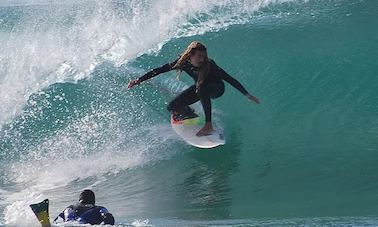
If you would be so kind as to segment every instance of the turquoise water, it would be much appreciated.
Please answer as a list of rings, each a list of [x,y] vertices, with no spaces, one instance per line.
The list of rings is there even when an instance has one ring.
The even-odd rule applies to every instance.
[[[0,224],[12,226],[37,225],[28,205],[49,198],[51,216],[55,217],[64,207],[77,201],[79,192],[86,187],[95,190],[97,204],[108,207],[120,225],[149,226],[376,226],[378,207],[378,76],[378,2],[372,0],[246,1],[216,1],[178,2],[165,0],[151,1],[57,1],[42,1],[0,2],[0,125]],[[131,90],[125,89],[127,82],[149,70],[174,59],[194,39],[207,45],[210,57],[261,100],[260,106],[251,102],[227,84],[225,95],[213,102],[214,124],[225,129],[227,145],[209,150],[196,149],[185,144],[171,130],[166,105],[177,93],[193,82],[183,74],[178,81],[172,71]]]

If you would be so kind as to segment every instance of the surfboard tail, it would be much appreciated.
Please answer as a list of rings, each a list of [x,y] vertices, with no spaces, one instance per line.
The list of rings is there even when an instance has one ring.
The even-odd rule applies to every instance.
[[[202,126],[205,124],[205,120],[203,116],[198,116],[194,118],[184,119],[180,119],[178,120],[174,118],[174,115],[171,115],[171,125],[174,131],[187,143],[193,146],[200,148],[213,148],[225,144],[225,140],[224,135],[222,129],[215,129],[210,135],[198,137],[196,133],[201,130]]]
[[[49,213],[48,209],[49,205],[49,201],[50,200],[46,199],[41,202],[36,204],[31,204],[30,206],[36,216],[43,227],[49,227],[51,226],[49,217]]]

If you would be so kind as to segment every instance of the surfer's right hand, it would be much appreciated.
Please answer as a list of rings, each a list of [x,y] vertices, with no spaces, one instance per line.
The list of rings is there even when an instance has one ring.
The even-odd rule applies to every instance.
[[[130,81],[128,84],[128,89],[129,89],[139,84],[140,84],[140,83],[139,79],[137,79]]]

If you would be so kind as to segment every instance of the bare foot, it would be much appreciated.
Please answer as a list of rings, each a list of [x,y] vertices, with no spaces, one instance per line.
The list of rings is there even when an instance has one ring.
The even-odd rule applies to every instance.
[[[203,136],[210,135],[214,130],[211,122],[207,122],[202,129],[198,132],[197,132],[196,136],[200,137]]]

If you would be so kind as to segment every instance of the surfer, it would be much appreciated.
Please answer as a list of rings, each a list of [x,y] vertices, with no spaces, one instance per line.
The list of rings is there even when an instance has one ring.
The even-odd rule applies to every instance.
[[[54,223],[58,220],[63,220],[64,222],[71,221],[77,221],[81,224],[86,224],[97,225],[102,223],[107,224],[114,225],[114,218],[112,214],[108,212],[108,210],[104,207],[95,205],[95,195],[93,191],[86,189],[81,192],[79,198],[79,203],[69,206],[55,218]]]
[[[259,104],[260,102],[257,98],[249,93],[236,79],[232,77],[216,64],[214,60],[208,58],[207,49],[202,43],[196,41],[191,43],[181,55],[174,61],[152,70],[148,72],[139,78],[131,81],[128,84],[128,88],[131,88],[146,80],[150,79],[158,75],[176,69],[178,77],[183,70],[195,81],[195,84],[186,89],[169,103],[167,109],[174,115],[180,114],[185,115],[190,115],[195,112],[188,106],[200,100],[204,111],[206,123],[200,131],[195,135],[200,136],[210,135],[213,130],[211,115],[211,99],[218,98],[223,95],[225,88],[223,80],[227,82],[237,89],[249,99]]]

